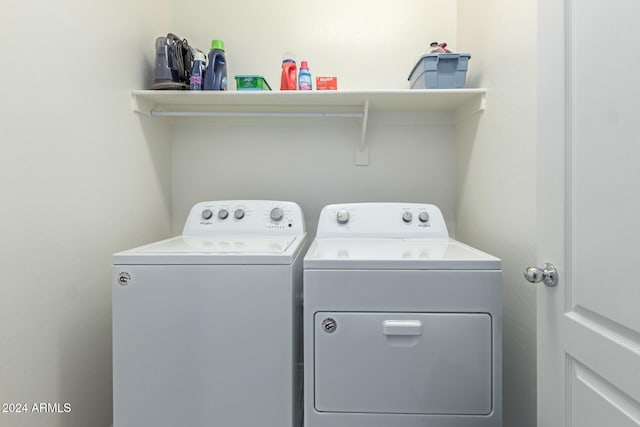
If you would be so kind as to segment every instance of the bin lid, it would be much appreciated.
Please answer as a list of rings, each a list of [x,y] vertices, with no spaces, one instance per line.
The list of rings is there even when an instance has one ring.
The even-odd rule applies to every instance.
[[[418,67],[426,58],[430,58],[434,57],[437,59],[443,58],[444,59],[458,59],[461,57],[465,57],[467,60],[471,58],[471,55],[468,53],[437,53],[433,54],[425,54],[421,56],[413,68],[407,80],[411,80],[412,76]]]

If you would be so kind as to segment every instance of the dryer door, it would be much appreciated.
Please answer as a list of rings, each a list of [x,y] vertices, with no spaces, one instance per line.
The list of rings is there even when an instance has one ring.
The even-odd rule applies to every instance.
[[[314,334],[315,354],[314,366],[315,384],[315,409],[321,412],[386,413],[395,414],[452,414],[489,415],[492,410],[492,348],[491,315],[484,313],[436,313],[316,312]]]

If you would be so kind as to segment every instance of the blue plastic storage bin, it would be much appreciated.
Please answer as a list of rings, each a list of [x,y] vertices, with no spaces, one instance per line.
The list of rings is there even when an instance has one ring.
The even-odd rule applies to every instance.
[[[422,56],[409,75],[410,87],[413,89],[433,89],[464,88],[470,54],[448,54],[427,54]]]

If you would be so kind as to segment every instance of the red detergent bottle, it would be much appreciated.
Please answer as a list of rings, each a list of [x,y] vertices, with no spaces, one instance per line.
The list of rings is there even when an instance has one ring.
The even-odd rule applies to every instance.
[[[297,70],[296,63],[293,59],[286,59],[282,61],[282,66],[281,83],[280,90],[296,90],[297,84],[297,78],[296,74]]]

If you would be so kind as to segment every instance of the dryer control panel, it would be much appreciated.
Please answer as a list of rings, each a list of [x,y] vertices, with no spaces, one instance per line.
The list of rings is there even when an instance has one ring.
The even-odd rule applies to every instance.
[[[190,211],[182,235],[204,236],[209,235],[240,234],[262,235],[266,236],[275,235],[297,235],[304,234],[306,230],[302,211],[297,203],[286,201],[256,200],[227,200],[223,201],[210,201],[197,203]]]
[[[317,237],[321,238],[336,237],[406,238],[422,238],[445,239],[449,238],[447,227],[440,209],[436,206],[431,204],[409,203],[350,203],[348,204],[336,204],[325,206],[321,212],[318,226]]]

